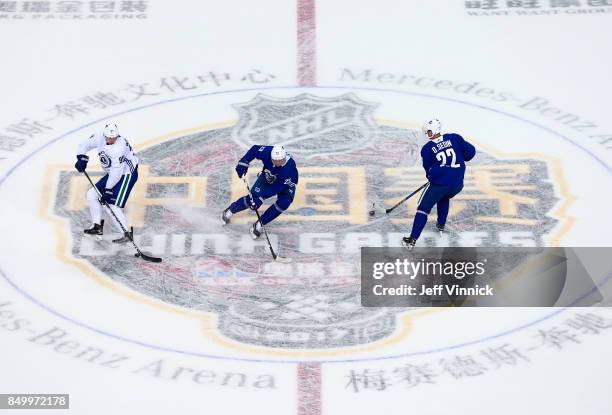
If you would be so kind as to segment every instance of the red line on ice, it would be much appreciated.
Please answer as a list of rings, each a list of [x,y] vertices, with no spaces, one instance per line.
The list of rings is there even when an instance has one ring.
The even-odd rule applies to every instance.
[[[320,415],[322,408],[321,390],[322,386],[321,377],[321,363],[312,362],[304,362],[297,365],[297,382],[298,408],[297,415]]]
[[[316,13],[315,0],[297,0],[297,74],[299,86],[316,86]]]
[[[316,15],[315,0],[297,0],[297,77],[299,86],[316,86]],[[321,364],[305,362],[297,365],[297,415],[320,415],[322,407],[321,378]]]

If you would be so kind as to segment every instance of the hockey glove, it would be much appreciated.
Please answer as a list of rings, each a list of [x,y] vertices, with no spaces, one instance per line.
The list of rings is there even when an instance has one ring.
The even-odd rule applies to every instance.
[[[257,197],[253,197],[252,195],[250,195],[249,200],[249,207],[251,210],[255,210],[259,208],[262,204],[263,203],[260,197],[256,196]]]
[[[77,158],[77,162],[75,163],[75,167],[78,172],[84,172],[87,166],[88,161],[89,157],[86,155],[81,154],[76,156]]]
[[[238,164],[235,169],[239,178],[241,178],[246,174],[248,170],[248,166],[246,166],[242,164]]]
[[[100,201],[103,204],[111,204],[112,202],[111,200],[113,196],[113,190],[111,189],[106,189],[102,195],[102,197]]]

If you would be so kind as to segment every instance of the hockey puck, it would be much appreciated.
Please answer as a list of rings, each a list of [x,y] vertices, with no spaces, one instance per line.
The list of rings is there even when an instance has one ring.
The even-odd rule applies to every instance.
[[[140,257],[140,255],[141,254],[137,253],[136,252],[135,257]]]

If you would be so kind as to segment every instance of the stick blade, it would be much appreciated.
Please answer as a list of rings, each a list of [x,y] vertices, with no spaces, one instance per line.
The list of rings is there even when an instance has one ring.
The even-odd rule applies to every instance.
[[[282,257],[277,255],[275,259],[275,261],[282,263],[291,263],[292,261],[292,259],[290,258]]]
[[[139,257],[146,261],[155,263],[159,263],[162,262],[162,258],[157,257],[149,256],[143,253],[138,253],[134,255],[137,257]]]
[[[374,216],[377,214],[385,214],[387,213],[385,208],[383,204],[381,202],[375,201],[377,202],[373,202],[371,208],[370,212],[370,216]],[[374,215],[371,214],[371,212],[374,212]]]

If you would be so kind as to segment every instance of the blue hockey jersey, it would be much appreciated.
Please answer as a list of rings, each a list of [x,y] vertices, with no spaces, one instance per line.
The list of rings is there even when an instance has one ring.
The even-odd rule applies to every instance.
[[[278,194],[285,193],[293,196],[298,182],[298,172],[296,164],[291,155],[287,153],[287,158],[283,166],[277,167],[272,163],[271,153],[273,146],[263,146],[255,145],[240,159],[239,164],[248,166],[251,161],[255,159],[262,161],[263,167],[260,176],[263,175],[266,186],[262,189],[261,196],[265,199]]]
[[[476,151],[474,146],[465,140],[459,134],[445,134],[435,139],[431,140],[424,145],[421,150],[421,155],[426,175],[430,183],[435,185],[455,187],[463,184],[466,166],[465,162],[471,160],[475,155]]]

